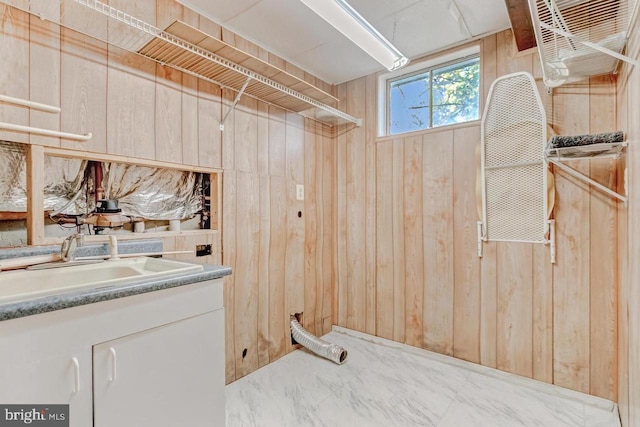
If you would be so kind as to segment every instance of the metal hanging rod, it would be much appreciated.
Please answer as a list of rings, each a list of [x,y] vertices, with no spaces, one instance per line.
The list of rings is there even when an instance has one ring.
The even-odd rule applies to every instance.
[[[26,107],[42,111],[53,113],[61,113],[61,108],[53,106],[28,100],[13,97],[5,95],[0,95],[0,101],[2,102],[9,103]]]
[[[92,138],[92,134],[88,133],[84,135],[71,133],[62,132],[28,126],[18,125],[8,123],[0,122],[0,129],[4,130],[20,132],[27,133],[39,134],[39,135],[55,137],[80,141],[87,141]]]

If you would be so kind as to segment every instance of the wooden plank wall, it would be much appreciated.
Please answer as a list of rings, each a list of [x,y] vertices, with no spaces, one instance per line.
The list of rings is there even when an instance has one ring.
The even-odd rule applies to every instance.
[[[378,139],[374,107],[377,76],[369,76],[338,86],[338,96],[350,114],[364,115],[365,129],[344,129],[337,137],[336,305],[335,320],[337,324],[492,367],[614,400],[617,396],[617,303],[618,203],[561,172],[556,172],[557,264],[550,265],[548,246],[517,243],[485,243],[483,259],[477,258],[476,229],[476,174],[480,133],[479,122]],[[550,123],[557,134],[576,134],[609,131],[616,129],[616,77],[601,77],[556,89],[551,96],[544,90],[539,62],[535,52],[518,53],[510,30],[481,39],[482,85],[485,94],[495,77],[518,71],[532,72],[539,85]],[[573,165],[615,189],[618,177],[615,161],[595,160]],[[370,242],[376,242],[375,250],[369,250]]]
[[[637,99],[640,94],[640,70],[624,63],[619,74],[617,90],[618,94],[618,126],[626,132],[629,143],[626,165],[628,169],[628,180],[629,200],[628,207],[618,209],[619,237],[618,243],[620,263],[619,267],[618,320],[619,329],[618,342],[618,403],[623,427],[632,427],[640,424],[640,370],[638,364],[640,357],[640,292],[637,281],[640,274],[640,268],[637,261],[640,254],[640,217],[640,185],[638,185],[638,174],[640,170],[640,151],[637,146],[640,136],[640,123],[637,119],[640,110]],[[626,54],[636,59],[640,53],[640,26],[637,19],[630,36]],[[624,170],[618,170],[619,192],[624,193]]]
[[[30,112],[23,108],[0,105],[2,121],[79,133],[93,132],[93,139],[85,144],[53,138],[30,137],[32,143],[199,166],[223,170],[223,232],[165,238],[165,249],[192,250],[196,244],[213,244],[213,255],[201,258],[183,254],[175,258],[194,262],[221,263],[232,267],[235,274],[225,279],[226,334],[226,375],[228,383],[292,351],[289,328],[289,313],[303,313],[303,325],[319,335],[331,329],[334,238],[335,143],[327,127],[245,97],[228,119],[224,133],[217,128],[221,116],[226,113],[236,94],[92,38],[31,16],[15,8],[0,4],[0,53],[0,93],[62,106],[60,116]],[[110,4],[162,28],[177,18],[242,48],[330,91],[331,86],[170,0],[111,0]],[[76,26],[97,37],[115,33],[103,17],[78,10],[70,0],[62,3],[64,25]],[[1,132],[0,139],[27,142],[29,135]],[[305,184],[305,201],[295,200],[296,184]],[[28,9],[30,1],[15,0],[15,6]]]

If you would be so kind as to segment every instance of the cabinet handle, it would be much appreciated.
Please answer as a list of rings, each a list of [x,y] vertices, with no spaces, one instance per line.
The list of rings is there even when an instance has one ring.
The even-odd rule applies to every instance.
[[[109,380],[111,382],[115,381],[116,380],[117,372],[117,357],[116,350],[112,347],[110,347],[109,351],[111,355],[112,363],[112,369],[111,376]]]
[[[74,385],[73,394],[77,394],[80,390],[80,371],[79,362],[77,358],[73,356],[72,361],[74,368]]]

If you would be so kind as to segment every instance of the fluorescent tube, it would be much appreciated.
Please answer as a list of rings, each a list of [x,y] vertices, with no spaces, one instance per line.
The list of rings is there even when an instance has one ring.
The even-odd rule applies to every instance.
[[[400,68],[407,64],[409,60],[344,0],[300,0],[308,7],[352,41],[377,61],[390,71]]]

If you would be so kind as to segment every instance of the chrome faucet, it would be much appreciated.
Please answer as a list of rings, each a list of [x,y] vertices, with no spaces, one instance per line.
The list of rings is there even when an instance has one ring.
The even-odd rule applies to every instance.
[[[61,246],[61,253],[60,251],[61,259],[65,262],[70,262],[75,260],[75,253],[77,248],[83,246],[84,236],[81,234],[75,234],[67,237],[63,242]]]

